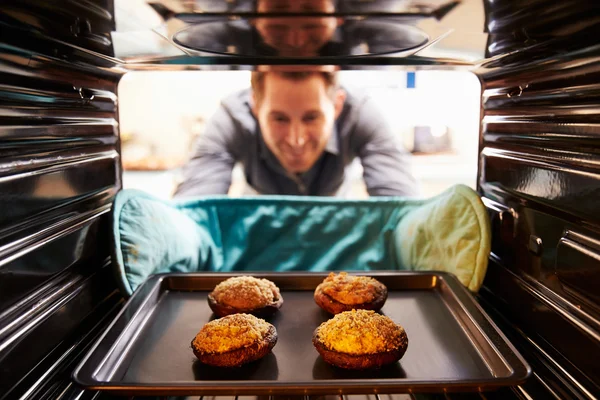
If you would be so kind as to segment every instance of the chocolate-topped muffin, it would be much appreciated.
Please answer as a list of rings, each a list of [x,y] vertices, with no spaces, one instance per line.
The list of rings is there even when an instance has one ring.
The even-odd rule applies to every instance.
[[[325,362],[338,367],[348,369],[365,369],[376,368],[393,363],[402,358],[408,346],[408,338],[404,328],[386,316],[381,315],[371,310],[353,310],[337,314],[331,319],[323,323],[314,331],[313,344]]]
[[[270,316],[277,311],[284,302],[279,289],[274,283],[266,279],[259,279],[249,276],[230,277],[218,284],[215,288],[208,296],[208,302],[210,307],[217,316],[224,316],[239,313],[247,313],[262,317]]]
[[[196,357],[202,362],[209,365],[224,367],[236,367],[259,359],[268,354],[277,342],[277,332],[274,326],[269,323],[250,314],[235,314],[211,321],[204,326],[192,341],[191,346]]]
[[[329,313],[334,314],[355,309],[380,310],[387,299],[388,292],[385,285],[371,277],[350,275],[345,272],[336,274],[332,272],[322,283],[317,286],[314,295],[315,302],[323,309]]]

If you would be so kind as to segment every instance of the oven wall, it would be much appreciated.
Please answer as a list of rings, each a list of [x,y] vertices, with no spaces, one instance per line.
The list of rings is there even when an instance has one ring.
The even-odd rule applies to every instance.
[[[110,2],[96,2],[95,7],[80,7],[79,2],[14,1],[0,4],[0,143],[0,399],[75,398],[83,392],[69,383],[69,376],[75,362],[118,309],[121,302],[109,269],[109,212],[112,199],[121,185],[116,88],[120,75],[107,69],[113,65],[110,59],[111,46],[109,33],[114,24]]]
[[[535,1],[490,1],[486,2],[487,26],[490,33],[488,55],[493,58],[477,71],[483,86],[481,133],[478,188],[491,215],[493,227],[492,257],[480,298],[531,363],[535,373],[523,390],[534,398],[594,398],[600,391],[600,228],[600,48],[598,44],[600,10],[598,4],[570,1],[555,3]]]

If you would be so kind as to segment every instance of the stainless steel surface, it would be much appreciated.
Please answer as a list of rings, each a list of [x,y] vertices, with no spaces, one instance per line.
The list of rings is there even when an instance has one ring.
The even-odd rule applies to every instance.
[[[507,388],[492,392],[460,393],[442,393],[438,394],[434,393],[423,394],[419,393],[411,394],[379,394],[357,395],[288,395],[240,396],[185,396],[169,397],[168,400],[455,400],[489,400],[524,399],[523,394],[529,395],[526,389],[520,386],[516,386],[513,388]],[[102,400],[112,400],[117,398],[104,396],[101,397]]]
[[[45,4],[23,1],[0,4],[0,395],[1,400],[67,398],[77,392],[67,383],[72,365],[118,309],[120,297],[113,282],[109,265],[108,215],[113,197],[120,186],[119,143],[117,116],[116,89],[121,73],[105,68],[111,44],[99,38],[107,38],[112,25],[110,13],[95,13],[91,4]],[[91,31],[72,34],[70,27],[85,28],[86,17],[91,25]],[[36,24],[36,29],[26,29],[29,23]]]
[[[279,340],[272,353],[256,363],[236,369],[225,370],[204,365],[195,359],[190,348],[190,342],[203,325],[214,317],[207,303],[206,294],[230,274],[207,274],[158,275],[149,280],[134,294],[112,326],[75,372],[74,379],[84,386],[127,394],[232,394],[320,394],[391,393],[488,390],[521,382],[528,376],[528,367],[481,310],[468,292],[453,275],[441,273],[392,272],[370,272],[389,288],[389,298],[381,311],[405,327],[409,338],[408,350],[400,362],[375,371],[346,371],[324,364],[311,343],[314,328],[331,317],[314,304],[313,294],[316,287],[327,275],[320,273],[257,273],[253,276],[269,278],[280,287],[284,301],[282,309],[269,320],[277,327]]]
[[[498,309],[496,304],[488,304],[486,299],[493,299],[490,292],[490,288],[485,286],[480,297],[486,309],[514,343],[518,343],[519,350],[527,357],[535,373],[523,386],[515,387],[520,392],[531,393],[530,397],[535,399],[539,398],[543,399],[557,397],[561,399],[598,399],[594,392],[587,388],[590,382],[582,379],[581,371],[564,362],[563,355],[555,349],[549,348],[546,342],[537,335],[531,335],[522,330],[530,327],[523,324],[519,326],[514,323],[514,316]],[[520,288],[501,274],[507,270],[492,261],[490,265],[491,269],[489,275],[498,281],[498,285],[504,285],[506,290],[514,295],[515,300],[533,307],[537,310],[553,317],[552,310],[547,308],[545,304],[538,301],[536,297],[529,298],[520,293]],[[571,328],[563,322],[555,325],[554,329],[560,331]],[[560,336],[573,334],[570,330],[566,333],[560,332]],[[511,274],[514,281],[520,280],[515,275]]]
[[[121,75],[87,67],[83,72],[69,63],[47,59],[34,61],[32,57],[4,49],[0,54],[0,62],[8,71],[2,75],[0,114],[0,190],[0,290],[0,304],[6,309],[63,269],[88,257],[94,252],[89,241],[98,227],[97,221],[110,209],[110,203],[120,184],[120,173],[116,116],[116,80]],[[81,99],[78,87],[89,97],[94,93],[94,100]],[[96,265],[105,260],[95,260]],[[109,248],[104,247],[105,257]]]
[[[330,45],[326,52],[321,49],[322,57],[349,57],[403,53],[414,49],[421,48],[427,44],[430,39],[426,33],[415,26],[387,21],[373,21],[363,20],[348,22],[353,26],[340,42]],[[241,39],[239,44],[220,43],[215,37],[211,36],[211,32],[222,29],[222,24],[228,24],[231,17],[226,17],[220,22],[213,17],[204,22],[196,23],[176,32],[172,38],[173,42],[185,49],[188,53],[196,55],[213,55],[213,54],[250,57],[261,55],[268,57],[277,57],[277,54],[267,49],[261,51],[260,40],[252,38],[249,43],[244,43]],[[249,36],[253,22],[250,18],[242,21],[236,19],[235,26],[239,35]],[[360,35],[364,36],[358,42],[345,45],[341,44],[353,40],[352,35]]]
[[[414,396],[407,394],[372,394],[370,395],[333,395],[311,396],[307,395],[285,396],[203,396],[184,396],[178,397],[178,400],[411,400],[416,398]]]
[[[15,19],[21,30],[38,33],[37,38],[50,37],[75,48],[77,52],[96,61],[102,58],[104,65],[117,65],[132,70],[142,70],[152,65],[156,68],[173,70],[226,69],[237,69],[259,64],[286,62],[349,65],[359,69],[361,65],[382,65],[458,67],[470,66],[484,59],[488,34],[479,31],[484,19],[482,7],[477,7],[475,13],[470,6],[463,11],[462,3],[457,1],[395,2],[379,1],[364,3],[331,2],[337,7],[326,13],[326,17],[339,17],[345,22],[340,26],[355,24],[378,26],[390,22],[415,26],[429,36],[429,43],[412,51],[399,51],[393,49],[397,41],[389,40],[392,35],[372,29],[355,45],[354,49],[366,48],[385,55],[379,60],[357,59],[348,54],[323,50],[331,56],[321,60],[315,57],[289,55],[278,57],[279,61],[260,53],[244,57],[225,56],[205,54],[201,57],[173,42],[173,36],[183,28],[208,22],[217,25],[210,43],[222,43],[223,48],[239,48],[257,33],[250,24],[248,32],[230,28],[239,25],[241,17],[251,15],[267,18],[299,16],[294,12],[257,14],[252,11],[253,1],[245,2],[250,9],[241,12],[229,10],[235,3],[221,2],[227,15],[218,15],[171,1],[161,4],[152,1],[152,6],[143,2],[113,1],[97,1],[103,5],[87,2],[78,7],[68,2],[62,7],[37,0],[24,2],[5,2],[3,11]],[[476,21],[477,30],[463,28],[462,24],[451,26],[444,23],[449,15],[464,13]],[[58,56],[70,55],[68,47],[52,43],[51,46]],[[305,18],[316,17],[322,13],[305,10],[299,13]],[[259,37],[250,41],[248,49],[258,48],[263,39]],[[344,41],[337,44],[345,45]]]
[[[600,391],[600,370],[596,361],[600,356],[600,222],[598,210],[600,199],[600,149],[598,142],[600,131],[599,109],[600,49],[596,40],[600,27],[597,22],[600,11],[599,4],[585,4],[573,1],[562,2],[553,12],[540,2],[530,2],[518,7],[507,2],[486,1],[490,41],[489,52],[496,57],[487,61],[476,71],[482,82],[482,124],[479,171],[479,189],[492,217],[492,258],[481,295],[507,320],[508,329],[514,328],[532,360],[536,362],[534,369],[550,371],[544,384],[563,397],[595,398]],[[502,213],[492,204],[501,204],[507,209],[512,209],[517,218],[505,220]]]

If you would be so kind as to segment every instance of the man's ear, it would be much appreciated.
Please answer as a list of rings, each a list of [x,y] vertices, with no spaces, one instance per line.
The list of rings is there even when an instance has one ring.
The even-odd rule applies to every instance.
[[[346,98],[346,92],[342,89],[337,89],[335,95],[334,100],[335,114],[335,118],[337,119],[341,113],[343,109]]]

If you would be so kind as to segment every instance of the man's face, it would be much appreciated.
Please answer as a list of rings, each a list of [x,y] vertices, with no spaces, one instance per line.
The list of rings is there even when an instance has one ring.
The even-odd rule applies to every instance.
[[[291,173],[303,173],[310,169],[321,156],[332,133],[335,120],[341,111],[344,103],[345,95],[342,90],[337,90],[333,97],[328,92],[325,80],[320,74],[315,73],[301,80],[292,80],[276,73],[269,73],[264,77],[262,98],[254,100],[254,113],[259,123],[265,143],[284,168]]]
[[[281,56],[312,56],[317,54],[320,48],[330,40],[338,26],[339,20],[334,17],[276,17],[274,18],[256,18],[254,25],[266,44],[279,51]],[[329,13],[334,12],[334,6],[331,0],[258,0],[257,12],[264,13],[308,12]]]

